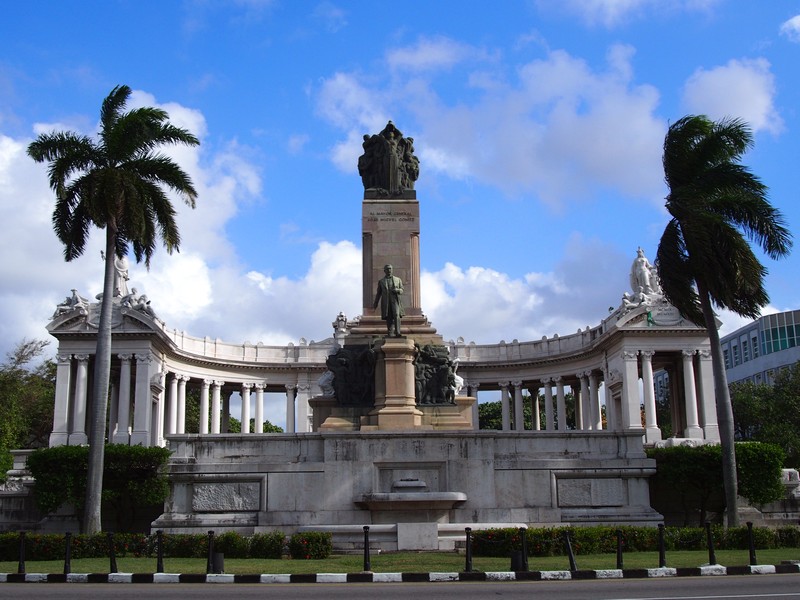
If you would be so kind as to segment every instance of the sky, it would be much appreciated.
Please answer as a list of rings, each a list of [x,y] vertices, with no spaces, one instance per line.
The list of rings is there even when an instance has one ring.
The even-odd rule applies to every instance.
[[[755,143],[743,162],[762,179],[791,232],[800,224],[800,0],[505,0],[501,2],[407,0],[403,2],[287,0],[41,0],[4,3],[0,44],[0,358],[23,339],[49,339],[45,327],[56,306],[74,288],[90,299],[102,290],[102,232],[96,230],[83,256],[68,263],[50,224],[55,194],[48,188],[46,167],[27,157],[26,147],[39,133],[64,130],[95,136],[102,100],[119,83],[134,89],[128,108],[157,105],[201,140],[199,147],[164,149],[191,175],[199,194],[194,211],[175,198],[182,240],[177,254],[158,248],[149,270],[131,261],[130,284],[146,295],[167,326],[195,336],[278,345],[329,338],[338,312],[352,318],[361,313],[361,203],[364,190],[356,168],[363,135],[378,133],[390,118],[405,136],[413,136],[421,167],[416,187],[421,213],[421,295],[423,311],[444,339],[481,343],[534,340],[598,325],[629,288],[628,273],[640,245],[652,262],[667,220],[661,150],[668,125],[688,114],[742,118],[752,127]],[[800,252],[777,262],[763,256],[770,302],[764,313],[800,308]],[[722,311],[723,335],[746,323],[741,317]]]

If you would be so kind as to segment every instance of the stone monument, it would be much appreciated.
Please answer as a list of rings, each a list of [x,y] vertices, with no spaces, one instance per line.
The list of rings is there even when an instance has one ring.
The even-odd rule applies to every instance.
[[[342,347],[328,362],[329,372],[322,377],[333,382],[327,397],[312,399],[316,426],[321,430],[473,429],[471,405],[476,399],[456,396],[455,372],[442,339],[423,314],[420,298],[420,213],[414,185],[419,175],[419,160],[414,154],[413,138],[407,137],[390,121],[379,134],[364,136],[364,153],[357,162],[364,187],[362,210],[363,278],[363,314],[347,326],[350,332]]]

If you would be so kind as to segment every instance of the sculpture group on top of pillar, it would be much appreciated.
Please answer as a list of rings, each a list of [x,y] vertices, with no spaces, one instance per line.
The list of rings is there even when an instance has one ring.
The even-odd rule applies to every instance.
[[[419,160],[414,154],[413,138],[404,136],[390,120],[387,125],[378,135],[364,135],[363,148],[365,153],[358,159],[358,168],[365,190],[372,189],[382,196],[399,196],[403,190],[412,190],[419,174]]]
[[[340,348],[326,359],[326,365],[328,369],[318,382],[324,396],[334,396],[340,406],[370,406],[374,404],[375,394],[374,385],[376,357],[375,349],[367,344]]]
[[[640,246],[637,250],[637,255],[632,264],[629,279],[631,287],[633,293],[625,292],[622,298],[622,308],[630,310],[639,306],[649,306],[664,299],[656,268],[645,257],[643,250]]]
[[[415,345],[415,355],[413,360],[415,379],[415,397],[417,405],[444,404],[454,404],[457,385],[454,362],[449,358],[449,353],[446,346],[427,344],[423,346]]]

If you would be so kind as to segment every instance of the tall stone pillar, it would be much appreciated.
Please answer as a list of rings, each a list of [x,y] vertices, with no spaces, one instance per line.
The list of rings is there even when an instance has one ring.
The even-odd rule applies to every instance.
[[[259,434],[263,432],[264,420],[264,393],[265,383],[260,382],[254,384],[256,392],[255,417],[254,432]]]
[[[642,427],[641,421],[640,402],[638,382],[638,352],[625,350],[622,354],[623,366],[622,380],[623,378],[622,393],[622,423],[620,424],[622,429],[637,429]]]
[[[558,431],[566,431],[567,425],[565,399],[564,384],[562,376],[558,376],[554,378],[556,384],[557,404]]]
[[[84,445],[88,443],[88,438],[86,430],[87,403],[88,385],[88,362],[91,355],[85,354],[76,354],[75,356],[77,363],[75,389],[74,391],[73,414],[72,430],[69,436],[69,445]]]
[[[252,383],[242,383],[241,392],[241,432],[244,434],[250,434],[250,411]]]
[[[537,431],[541,430],[540,413],[539,392],[539,388],[534,386],[529,386],[528,389],[532,404],[532,408],[531,412],[532,416],[532,429]]]
[[[307,383],[298,383],[297,388],[297,392],[295,400],[296,408],[296,419],[295,428],[296,432],[304,433],[309,431],[309,401],[311,394],[311,386]]]
[[[593,429],[599,431],[603,429],[602,418],[602,411],[599,399],[599,386],[597,373],[593,371],[587,372],[589,380],[589,393],[593,419]]]
[[[544,378],[541,383],[544,387],[545,405],[546,426],[546,430],[551,431],[555,429],[555,425],[553,411],[553,394],[552,390],[553,378]]]
[[[698,353],[698,368],[699,372],[698,387],[700,406],[702,410],[701,415],[701,424],[704,432],[704,436],[706,440],[714,442],[720,442],[720,436],[717,417],[714,382],[710,351],[701,349]]]
[[[522,431],[525,429],[524,424],[524,409],[523,405],[522,382],[521,380],[511,382],[514,388],[514,429],[518,431]]]
[[[221,421],[221,433],[230,433],[230,402],[232,393],[225,395],[221,396],[222,403],[221,416],[220,415]]]
[[[131,359],[134,357],[130,354],[121,354],[117,356],[120,360],[120,375],[118,391],[118,409],[116,422],[117,426],[112,435],[112,442],[120,444],[130,444],[130,438],[129,432],[130,420],[131,396]]]
[[[178,396],[178,383],[181,376],[174,372],[170,380],[168,408],[167,432],[172,435],[177,433]]]
[[[211,411],[211,434],[220,434],[221,400],[221,388],[225,382],[218,380],[214,380],[212,386]]]
[[[69,444],[69,432],[68,428],[69,422],[71,380],[72,370],[72,354],[57,354],[56,359],[57,364],[56,371],[56,379],[53,430],[49,438],[49,447],[65,445]]]
[[[286,394],[286,433],[295,433],[295,403],[296,385],[292,384],[285,384]]]
[[[185,375],[179,377],[178,384],[177,418],[177,434],[185,434],[186,406],[186,386],[187,382],[190,378]]]
[[[590,396],[589,385],[588,372],[583,372],[579,374],[579,379],[581,388],[580,393],[580,403],[582,407],[581,416],[581,425],[580,429],[585,430],[591,430],[594,428],[593,409]]]
[[[203,379],[201,383],[199,414],[199,429],[198,427],[199,434],[209,434],[209,388],[214,381],[210,379]]]
[[[407,430],[421,428],[423,412],[416,407],[414,368],[413,361],[415,349],[413,340],[405,337],[391,338],[386,337],[380,343],[375,370],[376,376],[375,407],[369,414],[369,426],[361,426],[361,430]]]
[[[152,422],[152,402],[150,386],[150,377],[149,368],[154,357],[149,353],[144,354],[136,354],[136,370],[134,395],[135,401],[133,423],[133,428],[130,441],[131,445],[149,446],[151,438],[150,429]]]
[[[694,369],[693,362],[694,350],[682,350],[684,383],[684,389],[686,413],[686,428],[684,432],[685,437],[703,439],[703,433],[699,425]]]
[[[158,387],[160,389],[157,395],[157,400],[156,404],[153,431],[153,445],[162,447],[166,445],[165,434],[165,411],[166,407],[165,396],[165,385],[167,372],[161,370],[158,374]]]
[[[478,394],[478,390],[480,386],[480,382],[475,382],[473,383],[469,383],[467,387],[468,392],[468,396],[475,398],[475,402],[472,406],[473,426],[476,431],[480,429],[479,409]]]
[[[509,394],[508,389],[509,384],[508,380],[503,382],[499,382],[498,385],[500,387],[501,401],[501,426],[503,431],[507,431],[511,430],[510,421]]]
[[[656,405],[652,363],[652,358],[655,353],[649,350],[640,351],[641,360],[643,400],[645,411],[645,438],[646,442],[651,444],[662,440],[662,434],[657,422]]]

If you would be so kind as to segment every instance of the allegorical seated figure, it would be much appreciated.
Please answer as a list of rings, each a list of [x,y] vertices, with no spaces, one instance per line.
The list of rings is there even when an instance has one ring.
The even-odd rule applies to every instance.
[[[52,318],[56,317],[81,307],[85,310],[88,306],[88,300],[79,295],[76,289],[71,289],[71,296],[67,296],[64,301],[58,304]]]

